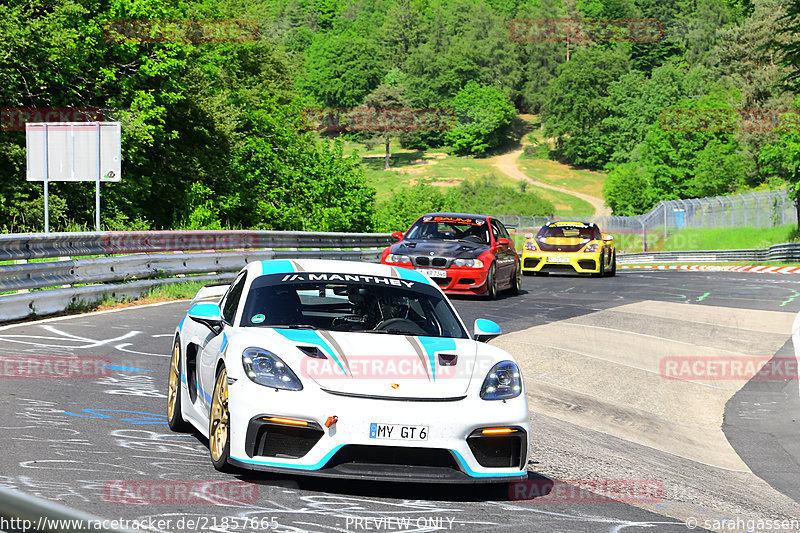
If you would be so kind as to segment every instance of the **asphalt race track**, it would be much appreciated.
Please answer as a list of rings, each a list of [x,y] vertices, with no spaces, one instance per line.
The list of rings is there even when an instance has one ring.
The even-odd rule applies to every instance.
[[[540,487],[559,480],[647,480],[661,487],[656,497],[605,502],[590,491],[524,498],[507,485],[431,485],[345,481],[260,474],[229,476],[214,471],[202,437],[170,433],[166,423],[166,385],[173,332],[189,303],[176,302],[0,327],[1,356],[75,355],[107,357],[112,365],[108,376],[94,379],[0,379],[2,464],[0,484],[110,519],[151,519],[152,531],[294,531],[339,532],[362,531],[674,532],[691,530],[686,524],[717,531],[760,531],[747,525],[746,520],[782,520],[800,517],[800,432],[797,382],[789,378],[720,386],[703,383],[663,383],[652,387],[624,381],[638,372],[649,352],[639,353],[637,363],[624,358],[636,350],[634,338],[657,346],[678,343],[726,353],[760,353],[765,357],[794,357],[789,332],[782,324],[800,310],[800,277],[792,275],[621,270],[615,278],[596,279],[571,276],[524,277],[521,296],[504,296],[494,302],[457,298],[453,301],[469,327],[478,316],[498,321],[506,334],[497,339],[529,351],[523,365],[531,408],[530,487]],[[189,501],[162,498],[146,505],[120,497],[114,487],[171,482],[228,482],[240,479],[249,482]],[[725,420],[703,419],[690,404],[707,394]],[[655,395],[682,385],[673,398]],[[577,331],[573,339],[559,331]]]

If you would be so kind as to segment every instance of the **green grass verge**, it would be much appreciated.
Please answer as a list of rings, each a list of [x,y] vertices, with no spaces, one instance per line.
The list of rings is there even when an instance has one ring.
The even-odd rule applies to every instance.
[[[489,175],[501,175],[494,167],[490,158],[461,157],[450,155],[442,149],[427,151],[398,151],[399,143],[392,141],[391,170],[384,170],[384,157],[362,157],[361,161],[365,171],[365,176],[368,184],[375,188],[377,201],[387,200],[398,187],[423,183],[437,187],[443,190],[459,185],[462,181],[473,180]]]
[[[595,208],[588,202],[570,194],[545,188],[527,184],[526,189],[534,192],[542,198],[551,202],[555,206],[555,216],[565,216],[577,218],[594,216]]]
[[[742,227],[736,228],[686,229],[672,234],[665,240],[661,239],[659,250],[664,251],[699,250],[755,249],[763,249],[772,245],[798,241],[797,226],[793,225],[768,228]]]
[[[620,263],[619,266],[631,266],[639,268],[656,268],[660,266],[690,266],[700,264],[714,266],[766,266],[789,267],[800,267],[800,263],[794,262],[789,262],[767,261],[763,262],[751,261],[745,262],[711,262],[701,263],[695,262],[691,263],[683,262],[664,263],[624,264]]]
[[[599,198],[603,198],[602,188],[606,178],[606,174],[571,167],[558,162],[546,159],[529,158],[524,156],[517,159],[517,167],[530,178],[541,182],[571,190]]]

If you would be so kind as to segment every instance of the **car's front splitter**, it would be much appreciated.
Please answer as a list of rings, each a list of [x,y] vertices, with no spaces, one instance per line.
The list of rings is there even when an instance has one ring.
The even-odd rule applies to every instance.
[[[337,477],[406,481],[437,480],[444,482],[484,482],[518,480],[526,475],[527,450],[529,430],[527,405],[523,396],[507,401],[485,401],[475,397],[452,402],[400,401],[348,397],[328,394],[316,388],[302,391],[278,391],[240,380],[230,386],[231,462],[244,468]],[[264,415],[274,415],[318,424],[325,431],[317,443],[300,458],[269,457],[248,454],[246,443],[247,428],[252,419]],[[484,467],[479,463],[467,442],[467,437],[478,428],[518,427],[524,436],[524,445],[519,464],[513,467]],[[438,464],[418,465],[390,464],[336,464],[337,453],[346,446],[358,448],[389,447],[398,449],[417,448],[426,453],[448,453],[452,458],[452,468],[440,468]],[[375,423],[428,427],[428,435],[425,441],[370,438],[370,426]],[[330,417],[337,417],[337,421],[329,427],[324,426]],[[469,412],[469,416],[457,416]]]
[[[524,480],[528,477],[527,471],[512,475],[497,475],[481,477],[473,477],[459,470],[441,467],[430,467],[372,464],[346,465],[340,465],[313,470],[287,467],[279,467],[252,461],[243,461],[231,459],[231,464],[240,468],[282,474],[370,481],[418,483],[475,484],[512,482]]]

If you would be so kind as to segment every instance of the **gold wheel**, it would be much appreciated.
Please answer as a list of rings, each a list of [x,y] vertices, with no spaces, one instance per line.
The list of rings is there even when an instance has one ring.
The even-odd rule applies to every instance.
[[[211,408],[209,436],[209,444],[211,452],[211,456],[214,463],[222,463],[227,461],[229,429],[228,394],[227,373],[223,367],[218,376],[214,389]]]
[[[191,429],[188,423],[184,421],[182,413],[181,390],[181,351],[179,338],[176,337],[173,348],[170,364],[168,387],[167,409],[168,413],[168,424],[171,430],[179,432],[189,431]]]
[[[180,393],[180,350],[179,343],[175,342],[172,354],[169,373],[168,396],[168,416],[169,420],[173,420],[175,417],[176,405],[178,402],[178,396]]]

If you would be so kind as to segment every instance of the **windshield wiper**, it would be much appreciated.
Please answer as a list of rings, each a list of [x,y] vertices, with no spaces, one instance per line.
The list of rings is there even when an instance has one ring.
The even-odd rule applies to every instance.
[[[372,333],[377,334],[384,334],[403,335],[418,336],[418,333],[410,332],[408,330],[398,329],[384,329],[380,330],[357,330],[356,332]]]
[[[306,324],[292,324],[288,325],[284,324],[270,324],[266,325],[262,324],[258,324],[257,327],[265,327],[277,329],[307,329],[314,330],[319,329],[315,326]]]

